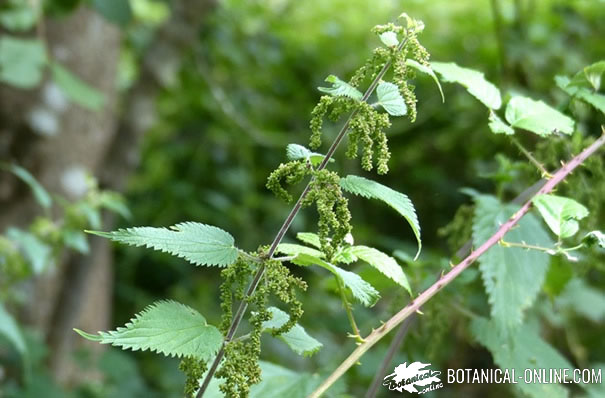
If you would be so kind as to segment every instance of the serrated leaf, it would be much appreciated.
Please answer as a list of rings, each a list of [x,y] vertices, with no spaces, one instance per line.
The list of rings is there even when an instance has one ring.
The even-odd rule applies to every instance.
[[[458,83],[465,87],[468,92],[489,108],[496,110],[500,108],[502,104],[500,90],[485,78],[484,74],[475,70],[461,67],[454,63],[431,62],[432,69],[441,75],[444,81]]]
[[[317,265],[326,269],[332,273],[350,290],[354,297],[367,307],[373,306],[378,300],[380,296],[378,291],[374,287],[364,280],[358,275],[352,272],[346,271],[338,267],[319,258],[304,253],[300,253],[291,261],[295,264],[305,266]]]
[[[541,136],[547,136],[551,134],[556,130],[569,135],[574,131],[575,122],[570,118],[541,101],[536,101],[527,97],[515,96],[508,103],[505,114],[505,118],[512,127],[524,129],[535,133]]]
[[[149,306],[123,327],[119,327],[116,331],[102,332],[94,335],[73,329],[83,337],[104,344],[109,344],[126,349],[157,352],[172,357],[193,357],[206,361],[216,354],[222,345],[223,337],[217,328],[207,323],[205,318],[192,308],[174,301],[160,301]]]
[[[605,319],[605,294],[598,289],[592,287],[581,279],[576,278],[569,281],[565,287],[564,291],[555,300],[555,305],[558,311],[565,309],[570,309],[579,314],[596,323]]]
[[[325,255],[320,251],[309,247],[296,244],[286,243],[281,243],[276,247],[276,252],[277,252],[291,256],[295,256],[302,253],[321,258]]]
[[[184,222],[171,227],[170,229],[149,227],[138,227],[123,229],[111,232],[86,231],[93,234],[108,238],[114,241],[133,246],[143,246],[171,254],[185,259],[194,265],[214,265],[225,266],[234,263],[238,256],[238,250],[234,245],[234,239],[230,234],[220,228],[195,222]]]
[[[511,330],[519,326],[522,321],[524,311],[532,305],[540,290],[549,265],[549,255],[543,252],[515,247],[504,247],[495,245],[479,258],[480,269],[491,308],[491,314],[503,331]],[[478,247],[490,238],[492,234],[518,210],[518,206],[501,204],[495,197],[487,195],[475,196],[476,206],[473,224],[473,238],[474,246]],[[553,243],[537,218],[530,214],[526,214],[520,221],[517,227],[508,232],[503,238],[506,242],[517,243],[523,243],[544,247],[551,247]]]
[[[514,129],[512,128],[498,117],[496,113],[490,110],[489,121],[488,125],[490,129],[493,133],[497,134],[514,135]]]
[[[596,244],[600,246],[601,248],[605,248],[605,234],[600,231],[596,230],[597,231],[592,231],[588,233],[583,237],[582,242],[583,243],[589,247],[591,247],[595,245]]]
[[[421,72],[429,75],[433,79],[436,84],[438,88],[443,102],[445,102],[445,98],[439,79],[430,66],[426,66],[420,63],[415,60],[409,58],[405,60],[407,65],[412,67]]]
[[[577,220],[585,218],[588,214],[588,209],[579,203],[572,199],[567,198],[550,194],[543,194],[533,198],[532,202],[539,212],[551,230],[558,236],[562,238],[567,238],[572,236],[578,231],[579,227]]]
[[[27,89],[35,87],[41,81],[43,69],[46,63],[46,54],[44,45],[42,41],[38,39],[23,39],[5,35],[0,40],[0,82],[7,83],[20,88]]]
[[[6,310],[1,301],[0,304],[0,335],[3,335],[15,348],[24,358],[27,354],[27,348],[25,340],[17,323],[13,316],[9,313]]]
[[[476,340],[491,352],[495,363],[502,369],[515,369],[515,376],[522,376],[526,369],[546,369],[547,375],[550,369],[569,369],[569,375],[573,373],[574,366],[564,357],[527,325],[521,325],[505,339],[499,332],[498,326],[494,322],[478,316],[472,320],[471,331]],[[569,392],[561,385],[554,383],[526,383],[520,382],[513,385],[527,396],[533,398],[563,398],[568,396]]]
[[[309,160],[313,166],[315,166],[321,163],[325,157],[325,155],[311,151],[305,147],[301,145],[295,144],[288,144],[287,146],[286,153],[288,160],[310,159]],[[330,159],[329,162],[334,162],[334,159]]]
[[[388,47],[396,47],[399,43],[399,41],[395,32],[391,31],[387,31],[379,35],[379,37],[382,43]]]
[[[399,285],[403,287],[412,295],[411,289],[408,281],[401,267],[394,258],[374,248],[361,245],[356,246],[352,246],[346,249],[346,252],[349,253],[366,262],[384,275],[392,280]]]
[[[15,242],[24,257],[30,265],[33,273],[37,275],[43,272],[52,259],[52,252],[51,247],[32,234],[14,227],[9,227],[6,232],[7,237]]]
[[[376,90],[379,103],[391,116],[402,116],[407,114],[407,107],[404,100],[399,91],[399,88],[395,84],[387,82],[380,82]]]
[[[90,110],[94,111],[98,110],[104,105],[105,101],[103,94],[77,77],[57,62],[51,62],[50,67],[54,81],[68,98],[74,102]]]
[[[320,238],[317,234],[313,233],[303,232],[299,232],[301,233],[297,233],[297,239],[301,240],[303,242],[311,245],[319,249],[321,248]]]
[[[420,253],[422,247],[420,233],[420,227],[413,204],[407,196],[388,187],[376,182],[359,176],[351,175],[340,179],[340,185],[344,190],[353,194],[382,201],[391,207],[407,220],[413,231],[418,243],[418,250],[415,257],[415,260]]]
[[[297,323],[292,329],[285,333],[280,334],[278,338],[282,340],[295,352],[300,355],[309,356],[317,352],[324,345],[306,333],[304,328]],[[280,309],[275,307],[269,307],[268,310],[273,316],[271,320],[263,322],[262,326],[264,330],[278,329],[284,325],[290,318],[288,314]]]
[[[327,82],[332,83],[332,87],[318,87],[319,91],[335,96],[345,96],[357,100],[361,100],[363,96],[361,92],[347,83],[341,80],[335,75],[330,75],[324,80]]]
[[[48,192],[44,188],[35,178],[31,173],[22,167],[14,164],[6,165],[5,168],[10,171],[18,177],[29,186],[35,198],[37,203],[42,207],[46,209],[50,208],[52,204],[52,199]]]

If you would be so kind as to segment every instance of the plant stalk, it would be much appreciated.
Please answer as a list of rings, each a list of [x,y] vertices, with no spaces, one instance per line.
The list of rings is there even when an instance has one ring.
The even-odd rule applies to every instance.
[[[476,250],[471,252],[466,258],[446,274],[442,276],[432,285],[377,329],[373,330],[365,339],[365,343],[359,345],[323,383],[311,394],[308,398],[318,398],[351,367],[373,346],[403,321],[412,315],[423,305],[443,288],[451,282],[490,248],[501,240],[507,232],[511,230],[530,209],[532,204],[532,197],[527,200],[525,204],[484,243]],[[576,168],[605,143],[605,131],[596,141],[558,170],[534,196],[549,193]]]
[[[196,395],[196,398],[202,398],[221,361],[224,356],[224,346],[231,341],[237,330],[245,313],[248,304],[246,298],[251,296],[255,291],[265,271],[265,265],[261,264],[256,273],[246,292],[245,298],[241,301],[222,346],[214,360],[201,386]],[[303,201],[310,190],[314,177],[310,180],[279,230],[273,241],[267,254],[267,258],[272,258],[279,244],[288,230],[302,206]],[[343,125],[318,168],[318,171],[325,168],[348,131],[352,120],[358,111],[354,110]],[[388,70],[391,66],[391,62],[387,61],[372,82],[362,97],[361,102],[366,102]],[[400,42],[396,51],[401,51],[407,43],[407,38]]]

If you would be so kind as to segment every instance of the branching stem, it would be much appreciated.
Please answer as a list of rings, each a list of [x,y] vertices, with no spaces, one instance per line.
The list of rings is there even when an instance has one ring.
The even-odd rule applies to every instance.
[[[524,156],[526,156],[531,163],[539,169],[542,175],[542,177],[547,178],[552,178],[552,176],[536,158],[514,137],[511,137],[511,140]]]
[[[222,346],[218,352],[201,386],[196,395],[196,398],[202,398],[219,366],[221,361],[224,356],[224,346],[232,340],[239,326],[247,308],[248,303],[246,298],[250,296],[255,292],[265,270],[265,265],[261,263],[246,292],[245,298],[241,302],[231,324]],[[267,254],[267,258],[272,258],[279,244],[290,227],[294,219],[300,210],[302,206],[303,201],[309,192],[314,178],[312,177],[279,230],[273,241]],[[352,120],[357,113],[357,109],[351,113],[328,150],[317,170],[322,170],[325,168],[348,131]],[[371,83],[361,99],[362,102],[366,102],[378,85],[380,81],[391,66],[391,62],[387,61]],[[408,42],[407,38],[400,42],[396,51],[401,51]]]
[[[348,300],[346,295],[346,291],[342,281],[341,281],[339,277],[335,277],[337,281],[338,289],[341,296],[341,299],[354,334],[352,337],[354,337],[358,343],[363,343],[363,339],[357,325],[353,314],[351,305]]]
[[[445,286],[452,282],[455,278],[472,264],[491,247],[501,241],[505,234],[512,229],[531,208],[532,202],[531,197],[525,204],[484,243],[446,274],[441,277],[432,285],[377,329],[373,330],[365,339],[365,343],[359,345],[323,383],[311,394],[308,398],[319,398],[331,386],[350,368],[357,363],[366,352],[398,325],[414,313]],[[605,131],[596,141],[558,170],[535,195],[549,193],[576,168],[605,143]]]

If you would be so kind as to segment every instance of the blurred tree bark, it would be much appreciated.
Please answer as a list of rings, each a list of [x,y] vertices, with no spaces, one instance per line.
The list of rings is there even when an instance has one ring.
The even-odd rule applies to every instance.
[[[73,73],[101,92],[106,99],[102,110],[93,112],[71,103],[65,107],[57,106],[55,95],[57,89],[51,81],[43,83],[39,89],[30,91],[19,90],[0,85],[0,159],[14,161],[29,170],[51,192],[74,200],[82,193],[75,177],[88,173],[97,176],[103,189],[122,190],[127,179],[138,163],[138,147],[143,135],[154,123],[154,97],[160,88],[171,83],[170,73],[178,73],[181,57],[197,39],[197,29],[202,19],[214,5],[214,0],[182,1],[173,1],[171,19],[160,28],[141,60],[139,77],[123,99],[117,91],[117,68],[121,42],[121,30],[87,7],[81,7],[66,18],[46,21],[44,38],[52,56],[61,62]],[[84,341],[71,331],[75,327],[94,332],[110,328],[113,282],[111,245],[105,239],[90,237],[90,255],[69,253],[54,269],[35,280],[31,287],[29,305],[23,316],[26,322],[44,333],[50,348],[49,364],[56,380],[64,384],[74,384],[84,377],[96,377],[77,370],[72,360],[74,349],[83,345],[98,353],[102,346]],[[0,182],[0,232],[10,225],[25,226],[32,221],[38,209],[29,192],[18,180],[4,174]],[[114,216],[106,214],[103,218],[103,229],[110,230],[115,223]],[[47,125],[40,124],[40,114],[45,115]]]

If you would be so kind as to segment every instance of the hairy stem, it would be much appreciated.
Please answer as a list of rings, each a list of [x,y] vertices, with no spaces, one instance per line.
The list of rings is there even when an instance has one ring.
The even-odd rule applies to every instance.
[[[535,159],[533,155],[515,138],[511,137],[512,142],[514,143],[524,156],[526,156],[531,163],[539,169],[542,174],[542,177],[549,178],[553,177],[552,176],[537,159]]]
[[[364,343],[353,315],[351,305],[348,300],[346,296],[346,292],[343,283],[339,278],[340,277],[335,277],[337,281],[338,289],[341,296],[341,299],[344,307],[355,338],[358,343]]]
[[[241,301],[237,311],[233,319],[226,337],[221,348],[218,352],[201,386],[196,395],[196,398],[202,398],[221,361],[224,356],[224,345],[230,342],[238,329],[248,304],[246,298],[250,296],[254,293],[265,270],[264,264],[261,264],[256,273],[246,292],[246,297]],[[279,244],[290,227],[294,219],[300,210],[302,206],[303,201],[310,190],[313,179],[313,177],[305,188],[276,235],[267,254],[267,258],[272,258]],[[343,125],[317,170],[323,170],[327,165],[341,142],[346,135],[349,129],[351,121],[358,111],[354,110]],[[361,101],[366,102],[376,88],[380,81],[391,66],[391,62],[387,61],[372,82],[362,97]],[[407,38],[400,42],[396,51],[401,51],[407,43]]]
[[[437,281],[401,310],[378,328],[372,331],[365,339],[365,343],[359,345],[323,383],[311,394],[308,398],[318,398],[368,351],[373,346],[403,321],[413,314],[439,291],[451,282],[490,248],[501,240],[507,232],[511,230],[530,209],[532,202],[531,197],[525,204],[484,243],[475,251],[471,252],[466,258],[446,274],[440,277]],[[536,195],[549,193],[576,168],[605,143],[605,134],[602,134],[594,143],[561,167],[545,185],[538,191]]]

